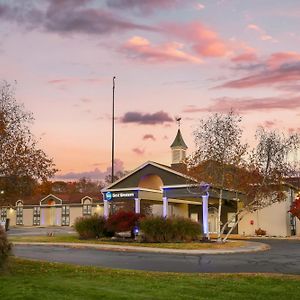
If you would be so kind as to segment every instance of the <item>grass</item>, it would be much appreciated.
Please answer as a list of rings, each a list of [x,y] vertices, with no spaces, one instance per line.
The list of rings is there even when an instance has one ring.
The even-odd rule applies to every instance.
[[[255,274],[251,275],[234,275],[161,273],[137,271],[116,270],[92,267],[71,266],[71,265],[24,260],[11,258],[6,271],[0,274],[0,290],[1,300],[8,299],[18,299],[27,300],[41,299],[46,300],[51,299],[116,299],[120,300],[131,299],[170,299],[174,300],[181,299],[212,299],[216,300],[237,299],[274,300],[299,299],[300,287],[300,276],[277,276]]]
[[[109,239],[100,239],[84,240],[80,240],[77,235],[57,235],[55,236],[10,236],[8,241],[15,242],[41,242],[64,243],[80,243],[103,244],[108,244],[129,246],[148,247],[158,248],[195,250],[198,249],[227,249],[244,246],[248,243],[244,241],[236,241],[223,244],[213,243],[202,243],[197,242],[187,243],[144,243],[121,241],[113,241]]]

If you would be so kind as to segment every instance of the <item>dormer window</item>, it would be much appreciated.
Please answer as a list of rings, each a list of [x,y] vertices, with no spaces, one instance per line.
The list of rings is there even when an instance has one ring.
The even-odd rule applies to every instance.
[[[86,199],[84,200],[83,201],[83,216],[88,216],[92,214],[92,203],[90,199]]]

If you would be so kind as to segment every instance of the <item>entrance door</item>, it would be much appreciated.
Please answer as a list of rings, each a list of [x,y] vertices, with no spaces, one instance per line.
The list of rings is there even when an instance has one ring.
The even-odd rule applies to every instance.
[[[45,225],[52,226],[57,224],[55,224],[56,218],[56,212],[55,201],[51,200],[49,200],[47,204],[51,207],[49,207],[45,208]]]
[[[217,233],[218,215],[218,210],[214,207],[210,207],[208,210],[208,220],[209,232],[212,233]]]

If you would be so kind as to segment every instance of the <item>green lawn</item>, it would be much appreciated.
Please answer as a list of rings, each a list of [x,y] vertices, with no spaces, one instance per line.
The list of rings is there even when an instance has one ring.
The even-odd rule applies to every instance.
[[[180,249],[194,250],[199,249],[224,249],[243,246],[247,245],[247,241],[239,241],[229,242],[224,244],[214,243],[202,243],[198,242],[186,243],[146,243],[128,242],[124,241],[121,242],[113,241],[109,239],[100,239],[84,240],[80,240],[77,235],[58,235],[53,237],[45,236],[10,236],[8,241],[15,242],[39,242],[68,243],[82,243],[101,244],[124,245],[128,246],[151,247],[157,248]]]
[[[61,264],[36,262],[12,258],[10,264],[5,272],[0,273],[0,299],[21,300],[48,299],[78,299],[82,300],[89,299],[150,299],[212,299],[216,300],[223,299],[245,299],[266,300],[299,299],[300,289],[300,276],[278,276],[256,275],[224,275],[161,273],[135,271],[117,270],[89,267],[83,267]]]

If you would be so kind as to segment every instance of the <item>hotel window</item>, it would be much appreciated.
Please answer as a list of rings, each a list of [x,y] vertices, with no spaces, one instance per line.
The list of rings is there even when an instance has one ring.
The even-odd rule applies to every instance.
[[[70,207],[65,205],[63,206],[62,207],[62,221],[61,225],[64,226],[69,226],[70,224]]]
[[[16,214],[16,225],[23,225],[23,206],[21,202],[19,202],[17,203]]]
[[[92,206],[91,201],[87,199],[88,200],[84,200],[83,205],[83,215],[86,216],[91,215],[92,213]]]
[[[39,226],[40,224],[40,208],[39,206],[35,206],[33,209],[33,225],[35,226]]]
[[[1,221],[4,222],[6,221],[7,215],[7,208],[2,208],[1,211]]]

